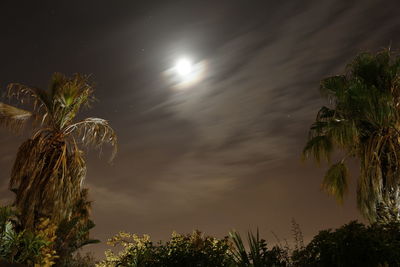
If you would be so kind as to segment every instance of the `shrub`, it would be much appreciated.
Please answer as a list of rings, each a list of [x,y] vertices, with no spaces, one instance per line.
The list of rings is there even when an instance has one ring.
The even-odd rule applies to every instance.
[[[155,244],[151,241],[148,235],[141,237],[122,232],[112,238],[108,243],[113,246],[121,245],[123,249],[119,254],[115,254],[110,250],[106,251],[106,259],[97,265],[98,267],[121,266],[138,266],[142,267],[149,266],[161,266],[165,267],[174,266],[212,266],[216,267],[221,266],[229,266],[231,263],[231,259],[228,253],[229,249],[229,242],[227,237],[220,239],[203,235],[200,231],[195,231],[191,234],[184,235],[173,233],[171,239],[165,243],[159,242]]]
[[[360,223],[353,221],[334,231],[330,230],[326,230],[320,231],[304,249],[297,250],[293,252],[292,259],[295,266],[367,266],[377,266],[381,265],[400,266],[400,223],[378,224],[374,224],[367,227]]]
[[[31,266],[52,266],[56,257],[55,252],[53,248],[53,244],[56,237],[55,235],[56,227],[47,219],[41,219],[40,223],[35,231],[22,230],[18,230],[18,222],[15,210],[11,207],[7,206],[5,207],[0,207],[0,260],[10,263],[19,263]]]

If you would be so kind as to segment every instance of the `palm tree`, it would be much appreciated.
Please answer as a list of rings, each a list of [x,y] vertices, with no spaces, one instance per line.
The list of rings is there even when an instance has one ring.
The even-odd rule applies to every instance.
[[[100,147],[105,143],[111,144],[114,148],[112,158],[115,154],[117,142],[116,135],[106,120],[95,118],[87,118],[77,122],[73,121],[82,106],[88,106],[94,99],[92,95],[93,89],[87,76],[76,74],[69,78],[56,72],[50,82],[49,91],[20,84],[9,84],[7,97],[30,106],[30,111],[25,110],[12,106],[0,103],[0,124],[18,131],[27,121],[33,121],[33,132],[31,138],[24,142],[20,147],[12,170],[9,188],[16,193],[15,204],[21,215],[21,222],[25,228],[34,228],[40,217],[48,217],[56,224],[72,216],[74,203],[78,203],[82,193],[82,184],[86,174],[86,166],[83,152],[79,145]]]
[[[385,50],[376,54],[364,53],[359,54],[347,67],[345,74],[331,77],[322,80],[320,87],[322,94],[329,100],[330,106],[321,108],[318,113],[315,122],[310,128],[308,141],[302,154],[306,158],[313,156],[319,163],[322,159],[329,161],[335,147],[341,151],[342,158],[337,162],[331,165],[324,178],[322,188],[342,202],[348,186],[349,175],[346,163],[348,158],[355,158],[359,160],[360,173],[357,182],[357,197],[358,207],[362,214],[371,222],[384,222],[400,219],[400,119],[400,57],[389,50]]]

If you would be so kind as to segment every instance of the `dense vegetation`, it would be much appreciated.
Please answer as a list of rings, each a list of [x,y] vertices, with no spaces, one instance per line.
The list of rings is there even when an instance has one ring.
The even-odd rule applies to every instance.
[[[186,235],[173,233],[171,239],[164,243],[160,241],[156,243],[152,242],[149,236],[138,237],[137,235],[121,232],[107,242],[114,247],[121,247],[119,252],[106,251],[106,258],[95,265],[99,267],[134,266],[142,267],[197,266],[266,267],[279,266],[283,267],[330,266],[400,266],[400,224],[395,222],[387,224],[374,224],[367,226],[357,222],[351,222],[335,230],[323,230],[310,241],[305,247],[295,235],[296,244],[292,248],[287,245],[278,244],[273,246],[268,246],[265,240],[261,239],[258,233],[254,234],[248,233],[247,240],[243,241],[238,232],[231,232],[228,237],[220,239],[214,237],[206,236],[198,231]],[[10,262],[21,262],[31,266],[35,263],[39,266],[50,266],[55,259],[55,251],[51,250],[51,243],[54,239],[55,228],[47,227],[48,222],[44,222],[42,229],[35,233],[21,232],[17,234],[13,229],[13,211],[9,208],[2,208],[1,219],[9,217],[6,221],[1,221],[0,248],[0,257]],[[69,259],[67,266],[95,266],[94,258],[88,256],[84,257],[78,255]],[[294,232],[299,232],[297,228]]]
[[[335,147],[343,157],[329,168],[323,180],[323,188],[341,203],[347,190],[349,177],[346,162],[347,158],[357,158],[360,162],[360,172],[357,182],[357,195],[359,211],[371,222],[367,226],[357,222],[351,222],[335,230],[323,230],[305,246],[298,225],[294,222],[294,248],[287,245],[268,246],[258,233],[248,233],[245,242],[237,231],[221,239],[204,235],[198,231],[188,234],[173,234],[169,241],[155,243],[146,235],[142,237],[122,232],[108,241],[111,246],[123,246],[119,253],[107,251],[105,260],[95,264],[100,267],[112,266],[216,266],[266,266],[400,266],[400,57],[389,50],[385,50],[376,54],[361,53],[348,65],[345,74],[322,79],[320,90],[329,101],[329,105],[321,108],[317,114],[316,120],[310,129],[308,141],[303,152],[304,158],[313,157],[318,161],[325,159],[329,162]],[[88,118],[77,122],[73,121],[81,108],[90,104],[93,99],[93,88],[87,77],[77,74],[70,77],[55,73],[47,90],[19,84],[9,84],[7,95],[11,102],[23,104],[27,109],[0,102],[0,125],[19,132],[25,124],[31,122],[33,130],[31,137],[20,146],[11,174],[9,188],[16,195],[13,205],[0,208],[0,263],[18,263],[28,266],[95,266],[94,259],[89,256],[81,256],[77,251],[85,245],[99,242],[89,237],[89,231],[95,226],[90,217],[91,203],[88,199],[88,189],[83,187],[86,171],[86,164],[82,147],[94,146],[98,148],[107,142],[116,148],[117,138],[107,121],[97,118]]]
[[[106,252],[106,259],[97,266],[163,266],[167,267],[171,266],[228,266],[230,263],[230,258],[227,253],[229,249],[229,244],[227,238],[221,240],[211,237],[203,236],[200,232],[196,231],[189,235],[182,235],[174,233],[169,241],[164,244],[160,242],[155,244],[151,241],[149,236],[145,235],[142,237],[121,232],[110,240],[109,244],[113,246],[120,245],[124,248],[117,256],[110,251]]]
[[[335,266],[349,267],[358,266],[372,267],[381,266],[400,266],[400,224],[395,222],[388,224],[375,224],[367,226],[354,221],[335,230],[325,230],[316,235],[307,246],[303,246],[301,242],[297,243],[292,250],[288,245],[277,245],[268,247],[266,241],[260,238],[258,234],[248,233],[247,244],[242,239],[238,233],[234,232],[230,233],[230,237],[219,239],[204,236],[197,231],[190,235],[173,234],[171,240],[164,243],[159,242],[155,245],[148,236],[140,237],[126,233],[120,233],[110,240],[109,245],[122,245],[122,250],[117,254],[107,251],[105,260],[98,264],[99,267],[124,266],[151,266],[155,267],[182,266],[205,266],[266,267],[278,266],[282,267]]]

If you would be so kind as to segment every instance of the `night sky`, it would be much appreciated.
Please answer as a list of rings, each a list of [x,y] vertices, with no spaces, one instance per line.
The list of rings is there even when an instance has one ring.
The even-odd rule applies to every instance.
[[[81,117],[95,116],[109,120],[119,137],[119,153],[111,166],[107,162],[107,152],[100,159],[96,151],[88,151],[88,173],[86,181],[93,204],[93,217],[96,225],[92,235],[104,241],[121,230],[142,234],[148,232],[155,240],[168,238],[173,230],[187,233],[196,228],[221,238],[234,228],[242,232],[259,227],[262,237],[274,241],[271,230],[281,238],[291,239],[291,219],[296,218],[307,241],[321,229],[335,227],[361,217],[355,207],[354,184],[344,205],[340,206],[319,188],[326,166],[301,161],[301,151],[306,141],[307,133],[319,107],[325,103],[318,93],[319,82],[322,78],[343,72],[348,61],[361,51],[376,51],[389,45],[400,50],[400,2],[371,0],[337,1],[332,0],[298,1],[221,0],[95,1],[0,1],[0,86],[3,91],[9,82],[18,82],[45,88],[53,72],[90,74],[95,85],[97,101],[91,110],[83,110]],[[10,203],[12,196],[7,190],[8,180],[17,148],[28,135],[16,136],[2,129],[0,133],[0,204]],[[184,56],[203,69],[202,74],[195,82],[182,86],[171,71],[177,60]],[[88,248],[100,255],[105,246],[101,244]]]

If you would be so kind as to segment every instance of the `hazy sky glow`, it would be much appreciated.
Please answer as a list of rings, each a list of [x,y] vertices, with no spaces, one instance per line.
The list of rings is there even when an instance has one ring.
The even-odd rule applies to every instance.
[[[393,48],[400,49],[400,1],[358,0],[347,1],[317,0],[296,1],[234,0],[208,1],[162,0],[156,1],[39,1],[0,1],[0,85],[2,90],[10,81],[45,87],[52,72],[93,74],[98,102],[91,109],[83,111],[82,116],[94,116],[108,119],[119,135],[119,153],[113,165],[108,165],[106,157],[99,159],[94,152],[88,152],[88,172],[86,184],[94,201],[93,217],[97,225],[92,236],[104,240],[120,230],[149,234],[156,239],[168,237],[172,231],[189,232],[196,228],[217,236],[223,236],[233,228],[242,231],[259,227],[261,234],[268,240],[273,240],[272,230],[282,238],[290,238],[290,220],[294,216],[308,239],[322,228],[335,227],[358,217],[354,197],[350,195],[343,206],[336,205],[335,201],[320,191],[320,183],[326,167],[300,161],[301,150],[305,142],[308,128],[323,102],[318,93],[319,81],[323,78],[343,71],[349,59],[362,50],[374,51],[391,44]],[[7,191],[8,178],[17,149],[26,136],[16,136],[0,129],[0,202],[5,203],[13,198]],[[97,245],[89,249],[101,251],[105,246]],[[190,62],[176,66],[183,57]]]

